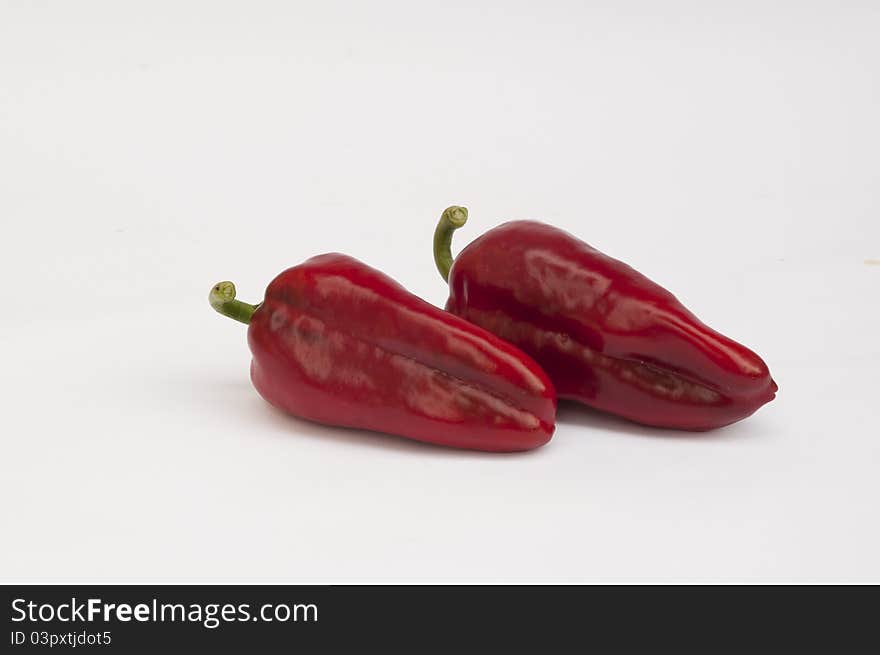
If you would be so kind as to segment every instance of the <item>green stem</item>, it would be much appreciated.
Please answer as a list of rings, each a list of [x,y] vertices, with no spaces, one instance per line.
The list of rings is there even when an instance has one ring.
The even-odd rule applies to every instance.
[[[454,231],[464,225],[467,221],[468,213],[467,208],[456,206],[451,206],[444,211],[435,230],[433,241],[434,259],[438,270],[444,279],[448,281],[449,273],[454,260],[451,251],[451,242]]]
[[[246,324],[249,324],[254,313],[258,309],[260,305],[252,305],[235,299],[236,293],[235,285],[231,281],[218,282],[213,286],[209,295],[209,301],[212,307],[219,313],[223,315]]]

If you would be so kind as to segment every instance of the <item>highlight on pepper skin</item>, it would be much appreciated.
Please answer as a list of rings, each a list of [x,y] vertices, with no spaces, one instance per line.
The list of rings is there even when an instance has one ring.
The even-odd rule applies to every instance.
[[[451,238],[468,214],[463,208],[451,207],[443,212],[434,237],[435,264],[450,286],[446,309],[522,348],[548,372],[560,398],[571,399],[645,425],[699,431],[713,429],[744,419],[775,397],[778,388],[765,362],[753,351],[705,325],[666,290],[626,264],[604,254],[565,231],[537,221],[510,221],[490,230],[465,247],[456,259],[451,256]]]
[[[449,447],[499,452],[530,450],[549,442],[555,428],[556,392],[545,372],[524,352],[481,328],[425,302],[377,270],[345,255],[333,253],[314,257],[279,274],[268,286],[263,303],[253,305],[239,301],[232,282],[217,283],[208,295],[211,306],[219,313],[248,325],[248,343],[252,352],[251,379],[258,392],[270,403],[290,414],[320,423],[383,432]]]

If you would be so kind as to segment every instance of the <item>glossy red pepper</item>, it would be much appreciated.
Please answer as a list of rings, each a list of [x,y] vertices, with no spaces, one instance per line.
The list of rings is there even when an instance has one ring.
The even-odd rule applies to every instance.
[[[531,354],[551,376],[560,398],[575,399],[593,407],[648,425],[693,430],[716,428],[743,419],[774,398],[777,388],[764,361],[754,352],[703,324],[670,293],[627,265],[604,254],[566,232],[536,221],[515,221],[500,225],[470,243],[453,262],[450,250],[452,233],[467,220],[466,209],[452,206],[445,211],[434,235],[435,262],[450,287],[447,310],[487,329]]]
[[[551,438],[554,429],[556,402],[554,387],[544,372],[529,356],[489,332],[417,298],[381,272],[345,255],[325,254],[282,272],[268,285],[263,302],[255,306],[236,300],[234,284],[225,281],[212,287],[210,302],[218,312],[249,324],[248,340],[252,355],[251,376],[254,386],[268,402],[296,416],[322,423],[380,431],[445,446],[490,451],[521,451],[541,446]]]

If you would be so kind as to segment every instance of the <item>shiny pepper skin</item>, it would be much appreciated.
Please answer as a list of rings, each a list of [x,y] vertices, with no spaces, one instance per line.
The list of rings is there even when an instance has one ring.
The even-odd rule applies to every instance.
[[[754,352],[702,323],[669,292],[627,265],[604,254],[563,230],[533,220],[503,223],[470,243],[456,258],[448,274],[450,290],[447,310],[506,339],[534,357],[550,375],[560,398],[574,399],[590,406],[647,425],[690,430],[709,430],[743,419],[774,398],[777,388],[764,361]],[[449,226],[447,236],[464,222],[466,214],[458,213],[458,224]]]
[[[551,438],[555,426],[556,392],[544,371],[525,353],[481,328],[417,298],[387,276],[350,257],[326,253],[283,272],[268,285],[263,302],[254,309],[249,321],[248,342],[252,353],[251,378],[258,392],[270,403],[291,414],[320,423],[373,430],[452,447],[488,451],[521,451],[541,446]]]

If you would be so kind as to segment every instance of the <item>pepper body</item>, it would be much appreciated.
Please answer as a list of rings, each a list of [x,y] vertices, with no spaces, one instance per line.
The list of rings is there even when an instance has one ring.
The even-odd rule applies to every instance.
[[[774,398],[777,388],[763,360],[749,349],[706,326],[666,290],[627,265],[604,254],[566,232],[536,221],[515,221],[499,225],[471,243],[456,258],[449,273],[450,293],[447,310],[491,331],[532,355],[549,374],[559,395],[646,425],[693,430],[713,429],[743,419]],[[451,230],[463,224],[466,214]]]
[[[250,375],[257,390],[270,403],[291,414],[322,423],[384,432],[446,446],[489,451],[519,451],[537,447],[550,440],[555,426],[556,392],[544,371],[526,354],[481,328],[419,299],[384,274],[342,254],[325,254],[284,271],[269,284],[263,301],[250,318],[248,340],[253,356]]]

